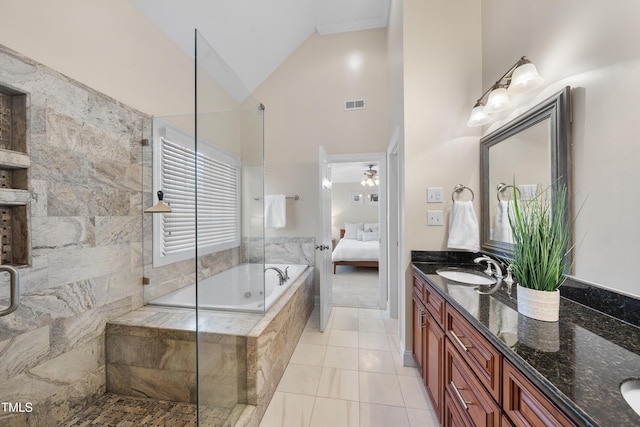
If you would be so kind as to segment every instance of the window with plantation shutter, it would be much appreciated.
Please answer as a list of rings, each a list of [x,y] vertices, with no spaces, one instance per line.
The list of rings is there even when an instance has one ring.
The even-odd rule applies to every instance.
[[[240,242],[240,162],[238,158],[221,150],[206,142],[198,141],[197,173],[194,138],[166,124],[157,127],[154,139],[154,193],[161,189],[164,193],[164,200],[172,209],[171,213],[154,214],[153,223],[154,233],[154,266],[161,266],[195,257],[196,242],[199,256],[239,246]],[[197,202],[196,199],[196,175],[197,177]]]

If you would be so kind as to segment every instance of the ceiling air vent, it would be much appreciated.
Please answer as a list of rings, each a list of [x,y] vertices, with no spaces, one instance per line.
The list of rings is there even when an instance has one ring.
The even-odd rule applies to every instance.
[[[348,100],[344,102],[344,110],[346,111],[357,110],[361,110],[365,109],[365,101],[364,99],[361,99],[357,100]]]

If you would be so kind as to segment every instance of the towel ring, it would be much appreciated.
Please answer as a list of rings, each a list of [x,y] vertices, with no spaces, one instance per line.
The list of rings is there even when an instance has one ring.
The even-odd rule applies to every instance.
[[[508,185],[504,183],[499,183],[497,186],[497,194],[496,194],[498,201],[502,201],[504,200],[500,198],[500,194],[509,188],[515,188],[515,189],[517,193],[519,199],[521,195],[520,189],[517,187],[512,186],[514,185]]]
[[[459,193],[465,190],[465,189],[469,191],[471,194],[471,201],[474,201],[475,196],[473,192],[470,188],[465,186],[461,184],[457,184],[454,188],[454,189],[451,196],[453,202],[454,201],[455,202],[454,194],[457,193]]]

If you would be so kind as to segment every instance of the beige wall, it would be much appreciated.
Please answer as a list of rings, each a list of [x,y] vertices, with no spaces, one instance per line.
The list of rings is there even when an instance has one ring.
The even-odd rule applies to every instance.
[[[511,113],[510,118],[568,85],[573,86],[573,173],[575,205],[581,206],[575,230],[576,250],[575,276],[639,296],[635,267],[640,229],[637,219],[640,208],[640,192],[636,189],[640,174],[637,163],[640,158],[640,145],[637,141],[637,114],[640,109],[640,85],[636,82],[640,71],[640,35],[637,25],[640,14],[640,3],[634,0],[619,0],[614,5],[597,0],[568,0],[561,3],[551,0],[531,2],[509,2],[501,0],[483,0],[483,81],[486,88],[501,75],[522,55],[528,55],[546,81],[542,89],[526,104]],[[527,19],[512,19],[525,15]]]
[[[314,34],[291,55],[255,92],[256,97],[266,105],[265,126],[266,194],[300,195],[300,201],[287,203],[287,227],[279,230],[267,229],[267,236],[316,236],[318,228],[318,147],[322,145],[330,155],[385,151],[389,137],[388,123],[389,109],[387,66],[386,29],[381,29],[322,36]],[[366,98],[366,110],[344,111],[344,100]],[[348,66],[354,57],[361,60],[361,68],[354,70]]]
[[[404,92],[405,230],[406,268],[412,250],[446,250],[446,227],[426,227],[426,210],[445,210],[445,225],[452,202],[450,195],[456,183],[468,186],[477,194],[479,186],[479,135],[477,130],[465,127],[469,112],[475,100],[481,93],[480,3],[470,0],[453,2],[437,1],[405,0],[403,4]],[[404,292],[405,323],[411,325],[411,283],[410,272],[408,268]],[[426,189],[431,186],[444,187],[444,204],[426,204]],[[411,327],[401,335],[407,348],[411,345]],[[479,198],[475,197],[475,208],[479,211]]]
[[[0,39],[4,45],[139,110],[152,115],[168,115],[193,111],[193,61],[173,44],[128,1],[94,0],[89,2],[81,0],[60,0],[53,2],[45,0],[0,0],[0,9],[6,18],[0,28]]]

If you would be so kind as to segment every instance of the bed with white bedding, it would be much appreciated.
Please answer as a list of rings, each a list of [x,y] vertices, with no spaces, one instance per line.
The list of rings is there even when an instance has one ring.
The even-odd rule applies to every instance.
[[[371,227],[366,230],[357,228],[354,232],[349,225],[357,225],[355,224],[345,224],[346,229],[340,229],[340,236],[341,238],[332,253],[332,259],[334,267],[334,275],[338,265],[346,265],[362,267],[371,267],[378,268],[380,255],[378,230],[373,231]],[[373,226],[373,224],[366,225]]]

